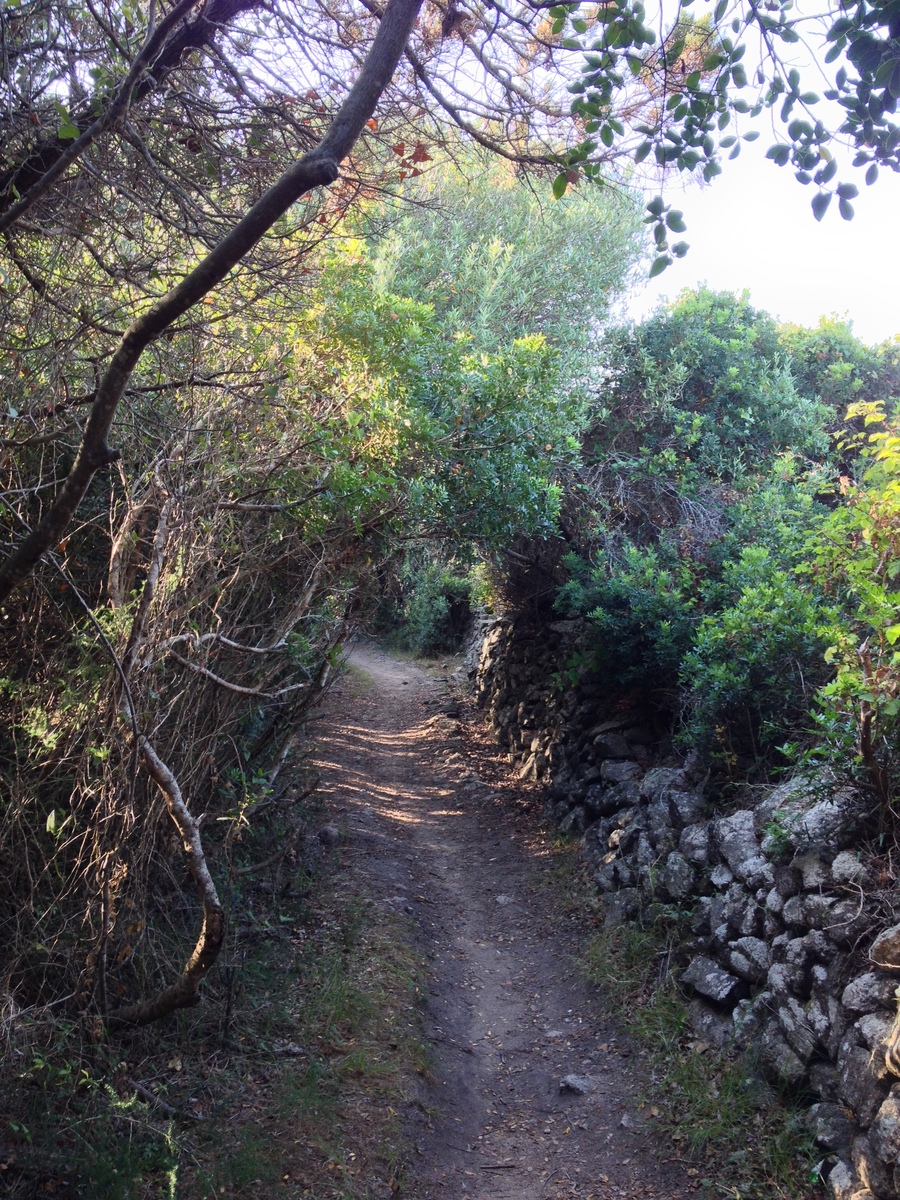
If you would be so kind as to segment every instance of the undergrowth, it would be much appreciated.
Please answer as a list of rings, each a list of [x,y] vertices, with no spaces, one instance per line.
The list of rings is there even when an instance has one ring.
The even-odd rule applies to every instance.
[[[263,871],[231,877],[233,924],[226,953],[201,1005],[155,1027],[111,1038],[92,1019],[70,1019],[43,1013],[0,1013],[3,1059],[0,1105],[0,1195],[21,1198],[62,1194],[85,1200],[201,1200],[301,1196],[324,1200],[383,1200],[398,1188],[406,1153],[401,1124],[414,1100],[415,1077],[428,1069],[420,1028],[421,965],[397,927],[399,919],[352,890],[313,832],[320,813],[307,812],[307,834],[295,859]],[[285,831],[276,819],[248,833],[241,857],[265,863]]]
[[[705,1187],[707,1196],[735,1200],[813,1200],[820,1195],[812,1138],[804,1124],[800,1107],[786,1094],[778,1093],[762,1081],[751,1054],[732,1048],[719,1049],[702,1040],[691,1027],[687,1002],[677,983],[674,953],[680,923],[668,914],[649,914],[642,923],[615,924],[592,935],[582,961],[588,978],[603,988],[617,1019],[646,1050],[653,1069],[653,1095],[646,1102],[678,1150]]]

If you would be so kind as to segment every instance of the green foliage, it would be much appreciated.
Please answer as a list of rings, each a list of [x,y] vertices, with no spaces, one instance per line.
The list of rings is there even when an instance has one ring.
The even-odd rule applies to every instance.
[[[526,186],[511,165],[472,151],[455,164],[448,163],[407,185],[404,198],[416,205],[373,250],[373,276],[379,291],[415,295],[431,304],[439,324],[450,337],[464,330],[478,350],[492,350],[508,341],[511,330],[542,334],[561,355],[583,354],[608,311],[611,298],[623,287],[643,253],[636,197],[626,191],[599,187],[570,193],[557,204],[549,203],[540,189]]]
[[[823,673],[819,664],[834,625],[828,625],[818,597],[794,573],[776,566],[770,551],[762,546],[745,547],[738,558],[724,564],[720,583],[715,587],[717,606],[698,622],[692,647],[681,662],[680,680],[688,698],[684,734],[686,741],[707,749],[723,725],[749,743],[756,737],[762,750],[776,745],[786,724],[794,726],[804,718],[812,696],[809,684]]]
[[[808,574],[837,597],[847,615],[826,654],[837,674],[819,693],[818,728],[826,755],[846,765],[851,734],[853,755],[863,778],[885,806],[893,800],[896,771],[900,757],[900,431],[896,421],[886,421],[880,404],[861,404],[851,407],[848,416],[862,418],[867,426],[877,426],[862,442],[862,462],[866,465],[859,485],[847,485],[846,502],[831,513],[809,545]]]
[[[582,495],[588,552],[569,560],[571,576],[560,597],[560,608],[587,615],[591,623],[593,661],[622,686],[643,685],[680,710],[682,740],[731,762],[738,756],[765,757],[784,741],[784,730],[803,725],[814,690],[829,677],[823,655],[841,624],[836,604],[826,600],[822,584],[797,574],[828,511],[822,498],[833,490],[827,435],[829,409],[815,397],[800,396],[776,324],[741,298],[699,289],[636,328],[615,333],[607,353],[606,382],[588,445],[592,473]]]
[[[455,564],[436,561],[417,562],[408,560],[404,570],[400,572],[402,591],[395,636],[408,649],[425,656],[459,649],[472,617],[475,584],[469,572],[461,571]]]
[[[850,403],[883,401],[889,412],[895,409],[900,395],[900,343],[896,339],[875,347],[868,347],[853,334],[850,323],[833,317],[822,317],[815,328],[805,328],[795,325],[782,325],[779,330],[779,341],[790,357],[792,375],[798,392],[803,395],[820,399],[842,421]]]
[[[774,455],[788,450],[804,456],[821,457],[829,445],[823,429],[826,411],[816,398],[798,393],[773,318],[753,308],[744,297],[702,289],[684,292],[672,307],[653,316],[634,329],[626,328],[613,333],[605,347],[606,380],[602,395],[603,412],[593,432],[595,453],[637,460],[641,473],[663,475],[682,489],[707,481],[732,481],[766,472]]]

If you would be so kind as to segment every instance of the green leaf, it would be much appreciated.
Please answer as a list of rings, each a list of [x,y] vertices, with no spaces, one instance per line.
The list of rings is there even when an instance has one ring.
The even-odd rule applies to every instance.
[[[790,147],[782,144],[778,144],[769,148],[766,153],[766,157],[772,159],[777,165],[782,166],[786,165],[790,159]]]
[[[839,211],[842,218],[847,221],[853,220],[854,215],[854,210],[852,205],[845,198],[840,198],[839,203]]]
[[[813,199],[811,203],[814,217],[818,221],[822,220],[830,204],[832,197],[831,193],[825,192],[819,192]]]
[[[666,216],[666,224],[672,232],[680,233],[685,232],[687,227],[683,219],[683,214],[677,210],[670,210]]]
[[[714,21],[717,25],[721,21],[724,16],[728,6],[728,0],[718,0],[714,12]]]
[[[652,149],[652,143],[646,141],[640,145],[635,153],[634,158],[635,163],[638,164],[645,160]]]
[[[683,240],[671,246],[671,253],[677,258],[683,258],[689,250],[689,244]]]
[[[873,185],[878,179],[879,171],[877,165],[873,163],[868,169],[866,173],[865,180],[866,184],[869,186]]]
[[[561,199],[565,194],[568,184],[567,173],[562,171],[555,179],[552,186],[552,194],[555,199]]]
[[[851,200],[857,197],[859,193],[858,188],[853,183],[840,183],[836,189],[837,195],[842,199]]]
[[[657,257],[654,261],[651,267],[648,278],[652,279],[660,274],[672,264],[672,259],[668,254],[664,254]]]
[[[78,137],[80,133],[79,129],[74,125],[69,122],[65,122],[60,125],[57,131],[58,137],[62,139],[74,139]]]

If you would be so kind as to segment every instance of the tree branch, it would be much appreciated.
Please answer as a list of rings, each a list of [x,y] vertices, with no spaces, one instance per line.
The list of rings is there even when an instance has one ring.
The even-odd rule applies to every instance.
[[[108,434],[125,389],[143,351],[175,321],[218,285],[288,209],[305,193],[336,181],[340,163],[353,147],[389,84],[405,48],[422,0],[389,0],[371,49],[356,80],[319,145],[286,170],[207,256],[181,281],[126,330],[100,384],[73,467],[54,502],[35,529],[0,567],[0,603],[4,602],[17,585],[29,575],[48,549],[59,541],[97,470],[118,460],[120,453],[108,447]]]

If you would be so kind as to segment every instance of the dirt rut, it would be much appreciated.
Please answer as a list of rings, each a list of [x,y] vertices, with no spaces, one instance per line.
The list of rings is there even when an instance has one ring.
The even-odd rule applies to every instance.
[[[407,928],[430,963],[425,1031],[432,1050],[433,1070],[421,1096],[412,1133],[415,1149],[401,1192],[412,1200],[562,1200],[628,1200],[689,1197],[699,1186],[695,1171],[673,1159],[671,1149],[655,1128],[653,1109],[642,1094],[647,1066],[602,1011],[602,998],[580,978],[575,960],[580,919],[560,908],[554,849],[536,817],[540,797],[517,782],[498,750],[473,741],[471,721],[448,694],[446,683],[365,643],[353,648],[350,673],[332,696],[317,738],[322,783],[337,821],[345,827],[344,865],[362,879],[375,899],[408,915]]]

